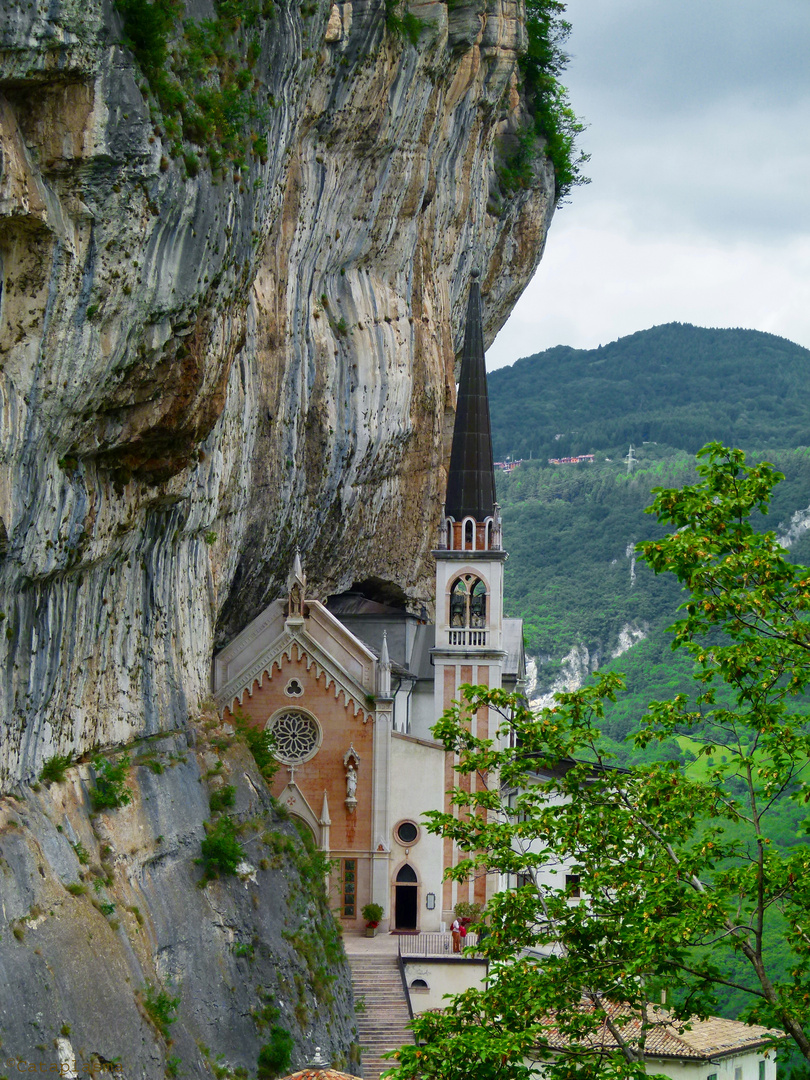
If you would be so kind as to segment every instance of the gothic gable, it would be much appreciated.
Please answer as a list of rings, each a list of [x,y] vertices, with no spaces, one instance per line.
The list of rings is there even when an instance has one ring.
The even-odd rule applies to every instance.
[[[325,688],[333,690],[336,700],[342,695],[345,706],[353,708],[354,716],[363,713],[364,722],[374,716],[367,703],[374,690],[375,656],[316,600],[306,604],[307,611],[304,617],[286,617],[283,601],[272,604],[216,657],[214,676],[214,695],[221,709],[243,703],[245,693],[253,694],[256,684],[261,688],[265,675],[272,680],[275,668],[280,673],[284,662],[304,661],[307,672],[313,669],[316,680],[324,679]]]

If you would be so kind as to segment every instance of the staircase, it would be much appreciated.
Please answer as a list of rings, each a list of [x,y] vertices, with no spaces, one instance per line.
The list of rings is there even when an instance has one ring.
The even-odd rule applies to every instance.
[[[362,1047],[363,1080],[378,1080],[382,1072],[396,1066],[395,1060],[382,1060],[382,1054],[413,1041],[412,1035],[406,1026],[410,1018],[404,990],[395,955],[349,954],[355,1003],[363,1002],[365,1007],[356,1014],[359,1041]]]

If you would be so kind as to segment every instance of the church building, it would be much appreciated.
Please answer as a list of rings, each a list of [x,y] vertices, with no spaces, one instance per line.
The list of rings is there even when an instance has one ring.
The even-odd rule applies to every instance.
[[[443,881],[444,871],[459,859],[452,841],[427,833],[421,819],[426,810],[451,809],[446,793],[458,779],[452,758],[432,736],[431,729],[465,683],[515,690],[524,676],[522,621],[503,618],[503,576],[505,559],[495,488],[478,279],[474,274],[469,297],[446,500],[436,550],[435,625],[393,604],[352,592],[319,600],[309,595],[301,559],[297,555],[288,580],[288,596],[272,603],[214,658],[214,694],[226,721],[239,711],[254,724],[271,729],[280,766],[273,783],[273,795],[312,832],[316,844],[335,864],[329,880],[334,909],[346,928],[363,927],[362,906],[374,901],[383,907],[382,929],[437,931],[451,922],[458,901],[485,903],[499,883],[483,877],[462,883]],[[494,735],[498,718],[481,711],[470,720],[480,734]]]

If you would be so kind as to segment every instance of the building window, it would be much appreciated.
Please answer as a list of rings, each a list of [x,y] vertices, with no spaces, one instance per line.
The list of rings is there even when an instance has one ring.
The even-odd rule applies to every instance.
[[[357,859],[342,859],[342,916],[347,917],[356,917],[356,893]]]
[[[396,827],[396,837],[399,843],[405,846],[410,846],[416,841],[419,835],[419,830],[417,825],[411,821],[403,821]]]
[[[706,1079],[707,1080],[717,1080],[717,1075],[716,1073],[714,1074],[709,1074]]]
[[[565,879],[565,887],[567,895],[572,898],[581,898],[580,875],[570,874],[566,874]]]
[[[483,581],[470,573],[457,579],[452,586],[450,597],[450,626],[454,628],[468,627],[473,628],[486,628],[486,587]]]
[[[737,1066],[739,1067],[735,1067],[734,1080],[742,1080],[743,1075],[743,1071],[742,1067]]]
[[[271,717],[267,726],[274,738],[273,755],[284,764],[295,765],[302,763],[314,756],[320,746],[321,732],[317,720],[310,714],[301,710],[286,709]]]
[[[291,697],[297,697],[303,695],[303,689],[298,679],[290,679],[285,688],[285,693]]]
[[[758,1063],[758,1080],[765,1080],[766,1072],[766,1061],[761,1059]]]

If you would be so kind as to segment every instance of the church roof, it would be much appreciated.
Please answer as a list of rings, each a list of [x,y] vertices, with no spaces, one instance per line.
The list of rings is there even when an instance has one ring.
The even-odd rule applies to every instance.
[[[480,289],[477,271],[473,271],[468,303],[463,350],[445,507],[447,515],[458,521],[468,515],[481,522],[492,514],[496,499],[492,444],[484,352]]]

